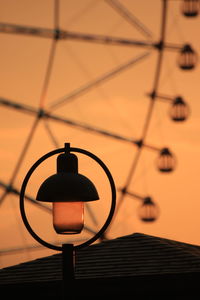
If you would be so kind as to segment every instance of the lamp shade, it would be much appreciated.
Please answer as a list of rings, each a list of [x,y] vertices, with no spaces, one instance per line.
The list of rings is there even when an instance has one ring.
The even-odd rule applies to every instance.
[[[60,172],[47,178],[41,185],[38,191],[36,198],[38,201],[47,202],[81,202],[94,201],[99,199],[98,193],[93,183],[85,176],[78,173],[66,172]]]

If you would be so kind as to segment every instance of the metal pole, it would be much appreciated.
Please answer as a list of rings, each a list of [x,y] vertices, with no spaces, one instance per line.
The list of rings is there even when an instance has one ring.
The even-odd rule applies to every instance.
[[[74,279],[74,266],[73,259],[74,245],[72,244],[63,244],[62,247],[62,259],[63,277],[63,282],[65,283],[69,281]]]
[[[63,283],[63,299],[66,299],[67,295],[69,296],[71,293],[73,287],[74,273],[74,259],[73,261],[74,245],[72,244],[63,244],[62,247],[62,265]]]

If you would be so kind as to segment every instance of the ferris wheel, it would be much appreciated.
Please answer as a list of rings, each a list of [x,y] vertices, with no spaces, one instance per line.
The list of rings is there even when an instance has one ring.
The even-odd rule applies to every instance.
[[[169,120],[179,123],[185,122],[190,114],[190,107],[182,92],[174,88],[168,89],[174,68],[187,72],[195,69],[198,60],[197,52],[190,43],[169,41],[168,32],[178,26],[177,18],[196,18],[199,13],[199,0],[185,0],[175,1],[171,0],[141,1],[141,5],[134,1],[107,0],[103,1],[64,1],[54,0],[51,4],[28,1],[24,10],[15,13],[20,17],[13,21],[9,14],[11,6],[13,18],[15,7],[2,1],[1,5],[6,7],[5,21],[0,23],[0,32],[4,46],[2,58],[4,65],[4,83],[0,99],[2,122],[5,126],[6,135],[2,132],[2,141],[10,141],[7,146],[2,146],[2,170],[0,174],[0,200],[2,211],[8,202],[16,203],[20,192],[20,184],[26,171],[37,158],[48,151],[62,146],[64,142],[70,142],[73,146],[91,148],[108,162],[117,184],[118,196],[115,220],[113,226],[117,234],[126,234],[126,222],[132,214],[132,205],[137,206],[137,218],[148,225],[157,220],[162,213],[162,208],[147,187],[148,183],[144,173],[153,167],[162,174],[169,174],[176,169],[178,157],[173,150],[173,146],[155,142],[155,137],[151,140],[152,128],[160,130],[162,116],[158,117],[154,124],[157,103],[162,103],[162,110],[165,104]],[[52,207],[36,202],[35,191],[42,177],[52,170],[54,161],[50,161],[32,180],[30,189],[26,197],[28,212],[36,229],[45,233],[49,230],[41,223],[43,219],[49,221]],[[20,246],[14,246],[8,243],[1,249],[2,265],[4,265],[4,259],[23,251],[25,259],[29,259],[38,246],[27,240],[17,214],[17,204],[10,204],[15,214],[16,230],[19,234]],[[77,243],[97,231],[107,207],[105,199],[104,208],[100,213],[98,206],[86,205],[86,211],[88,223],[83,234],[74,238]],[[103,187],[102,198],[106,198],[107,188],[102,175],[93,166],[88,173],[91,178],[95,173],[95,180],[100,188]],[[91,162],[83,159],[81,166],[84,170],[91,168]],[[148,18],[148,12],[150,5],[157,10],[155,16]],[[60,240],[50,232],[47,236],[59,244]],[[112,225],[105,238],[112,238]],[[169,27],[169,12],[172,19]],[[173,58],[169,67],[170,54]],[[19,131],[23,127],[23,134]],[[33,18],[38,14],[38,19]],[[152,29],[149,24],[154,24]]]

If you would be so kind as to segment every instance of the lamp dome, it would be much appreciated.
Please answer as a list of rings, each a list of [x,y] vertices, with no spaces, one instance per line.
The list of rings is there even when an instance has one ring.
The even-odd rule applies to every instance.
[[[94,185],[87,177],[83,175],[78,173],[66,172],[60,172],[47,178],[41,185],[38,191],[36,198],[38,201],[47,202],[81,202],[94,201],[99,199],[98,193]]]

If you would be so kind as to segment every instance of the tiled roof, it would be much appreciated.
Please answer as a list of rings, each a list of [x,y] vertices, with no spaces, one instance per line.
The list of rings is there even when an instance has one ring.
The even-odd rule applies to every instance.
[[[76,252],[75,275],[77,279],[104,278],[135,277],[135,276],[152,275],[177,274],[200,272],[200,246],[193,245],[179,242],[163,238],[151,236],[139,233],[134,234],[92,245]],[[60,281],[62,277],[62,269],[61,254],[57,254],[52,256],[47,257],[10,267],[0,270],[0,284],[6,284],[32,282],[47,282]]]

